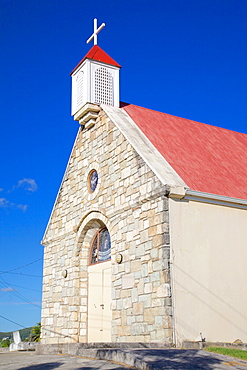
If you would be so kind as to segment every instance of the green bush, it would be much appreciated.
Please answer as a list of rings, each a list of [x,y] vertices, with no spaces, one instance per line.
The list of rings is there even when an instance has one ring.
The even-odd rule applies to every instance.
[[[11,342],[9,338],[7,338],[3,340],[0,342],[0,347],[3,348],[9,347]]]

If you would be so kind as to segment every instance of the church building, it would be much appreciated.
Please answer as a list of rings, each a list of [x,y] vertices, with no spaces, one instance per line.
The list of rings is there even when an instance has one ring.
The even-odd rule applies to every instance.
[[[97,34],[102,26],[94,32],[95,44],[72,72],[72,114],[79,127],[72,151],[42,242],[44,246],[44,265],[41,344],[87,343],[98,342],[122,342],[165,343],[181,346],[184,340],[198,340],[232,342],[238,339],[247,343],[247,285],[245,281],[247,255],[247,135],[178,117],[119,101],[119,77],[120,65],[97,45]]]

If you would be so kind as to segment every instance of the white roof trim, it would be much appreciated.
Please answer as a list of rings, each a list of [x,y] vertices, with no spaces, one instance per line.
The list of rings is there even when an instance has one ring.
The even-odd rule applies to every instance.
[[[231,206],[241,208],[247,208],[247,200],[220,195],[196,191],[189,189],[188,188],[185,192],[185,196],[182,198],[185,200],[191,200],[203,202],[208,203],[218,204],[220,205]]]
[[[107,115],[129,142],[150,168],[164,185],[175,186],[188,186],[159,152],[139,128],[136,124],[132,119],[123,109],[110,106],[107,106],[102,104],[101,107]]]

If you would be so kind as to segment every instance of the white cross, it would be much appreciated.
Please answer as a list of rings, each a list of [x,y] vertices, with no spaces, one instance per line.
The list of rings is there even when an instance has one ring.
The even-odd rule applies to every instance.
[[[97,26],[97,20],[95,17],[94,22],[94,31],[92,35],[91,34],[90,38],[85,42],[88,43],[93,39],[94,39],[94,45],[97,45],[97,35],[103,28],[104,26],[105,28],[105,23],[102,23],[100,27],[98,29]]]

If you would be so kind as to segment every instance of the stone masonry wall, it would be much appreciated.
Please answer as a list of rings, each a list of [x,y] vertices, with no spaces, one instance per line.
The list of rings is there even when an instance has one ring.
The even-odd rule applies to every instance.
[[[99,227],[106,225],[111,235],[112,255],[112,341],[165,342],[172,342],[172,314],[169,267],[170,248],[169,243],[168,201],[165,195],[166,189],[104,112],[100,111],[96,124],[90,130],[79,130],[70,159],[43,242],[45,246],[43,292],[42,325],[42,343],[87,342],[87,270],[90,245],[93,236]],[[98,170],[99,182],[96,190],[93,194],[88,191],[87,178],[91,169]],[[117,265],[115,258],[116,253],[123,254],[123,262]],[[67,270],[67,277],[63,278],[63,270]]]

